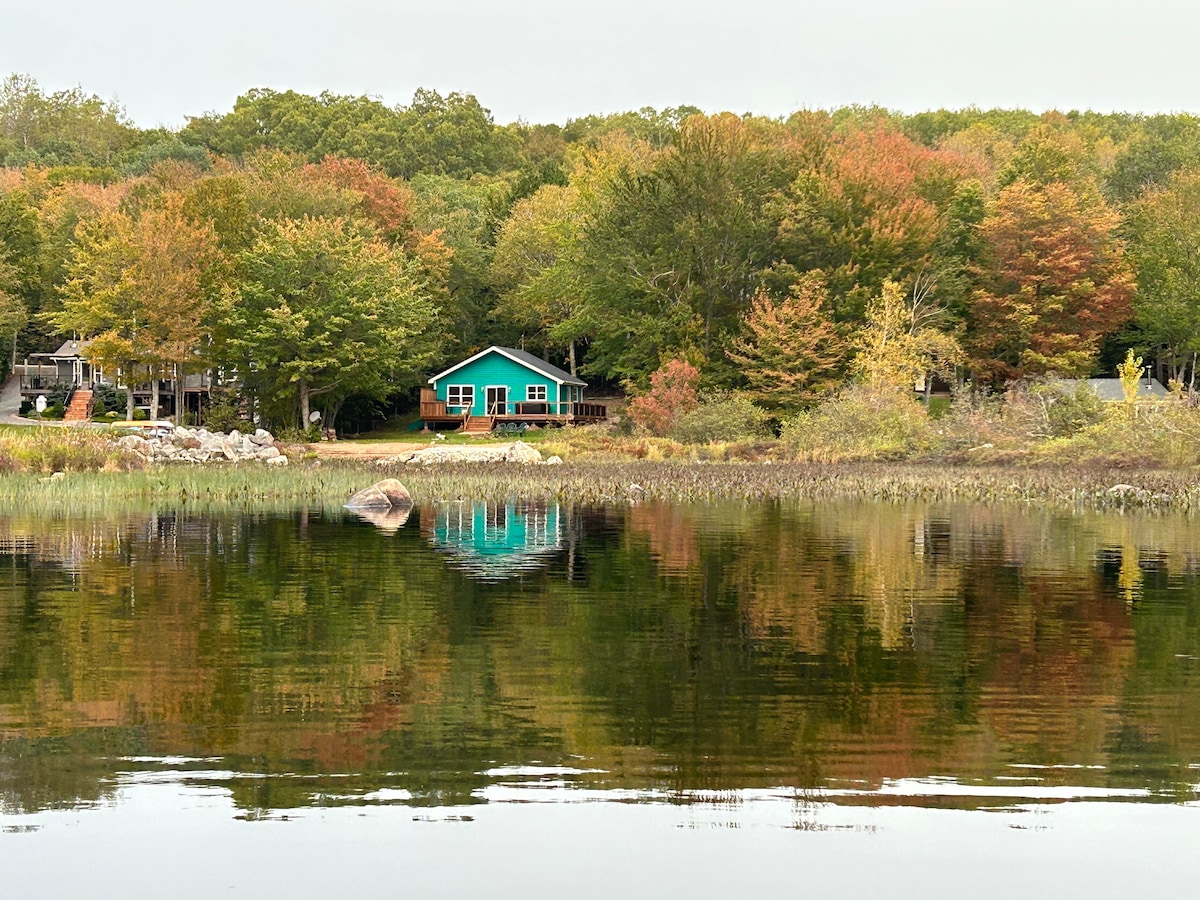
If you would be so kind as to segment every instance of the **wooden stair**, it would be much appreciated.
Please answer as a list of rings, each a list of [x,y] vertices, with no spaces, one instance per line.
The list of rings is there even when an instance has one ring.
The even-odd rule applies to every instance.
[[[63,418],[64,422],[84,422],[90,420],[93,403],[93,392],[89,390],[76,390],[72,394]]]
[[[493,430],[494,424],[494,416],[476,416],[472,415],[466,421],[462,427],[461,432],[465,434],[488,434]]]

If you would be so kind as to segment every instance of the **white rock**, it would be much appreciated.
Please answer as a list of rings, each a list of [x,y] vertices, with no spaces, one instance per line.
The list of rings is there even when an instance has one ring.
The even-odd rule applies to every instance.
[[[509,448],[504,457],[506,461],[522,464],[539,464],[543,462],[543,458],[537,449],[521,441],[516,441]]]
[[[552,455],[544,461],[546,465],[562,465],[563,461],[560,457],[556,455]]]
[[[272,466],[285,467],[289,464],[288,457],[281,455],[267,460],[266,459],[266,464]]]

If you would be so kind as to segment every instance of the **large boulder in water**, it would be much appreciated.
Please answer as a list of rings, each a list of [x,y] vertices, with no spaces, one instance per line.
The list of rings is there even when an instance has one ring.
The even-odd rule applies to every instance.
[[[345,503],[345,507],[351,509],[380,509],[399,508],[406,509],[413,505],[410,494],[401,482],[396,479],[384,479],[356,493]]]

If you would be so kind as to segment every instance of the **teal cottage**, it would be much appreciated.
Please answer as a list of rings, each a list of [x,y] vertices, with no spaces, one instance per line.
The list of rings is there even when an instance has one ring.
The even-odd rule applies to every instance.
[[[607,417],[604,405],[584,402],[585,381],[523,350],[492,346],[430,378],[431,387],[421,390],[420,418],[428,428],[457,423],[465,431],[484,432],[509,423],[547,425],[579,424],[601,421]]]

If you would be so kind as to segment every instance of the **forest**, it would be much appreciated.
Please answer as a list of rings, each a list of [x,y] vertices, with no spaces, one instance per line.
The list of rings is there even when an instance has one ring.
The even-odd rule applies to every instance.
[[[904,114],[872,107],[798,111],[785,118],[705,112],[690,107],[583,116],[563,124],[497,123],[474,95],[418,89],[407,106],[390,107],[374,98],[250,90],[229,111],[191,116],[180,130],[136,128],[117,105],[78,89],[47,93],[30,76],[12,75],[0,86],[0,340],[12,342],[11,363],[77,334],[98,362],[130,372],[228,371],[267,422],[292,424],[319,409],[331,425],[345,409],[382,410],[443,366],[490,344],[521,346],[608,389],[640,394],[675,368],[694,372],[703,393],[735,393],[777,418],[799,413],[854,378],[908,387],[931,377],[992,390],[1049,376],[1111,375],[1130,348],[1179,392],[1194,389],[1200,334],[1200,118],[1194,115],[963,109]]]

